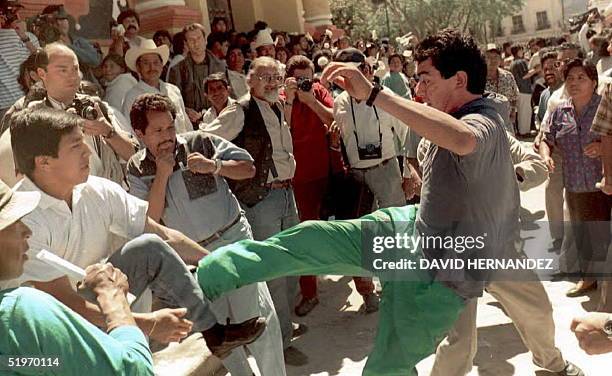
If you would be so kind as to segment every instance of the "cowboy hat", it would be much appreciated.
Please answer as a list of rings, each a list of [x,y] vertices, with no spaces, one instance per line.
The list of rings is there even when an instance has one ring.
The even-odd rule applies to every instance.
[[[257,33],[255,40],[252,47],[254,49],[256,49],[262,46],[267,45],[272,45],[275,43],[274,42],[271,35],[271,31],[268,27],[267,29],[261,30]]]
[[[19,220],[26,215],[33,211],[39,203],[41,197],[39,192],[13,192],[7,185],[0,181],[0,231],[3,230]]]
[[[126,52],[125,57],[125,62],[128,68],[136,73],[137,71],[136,63],[139,57],[143,55],[152,53],[157,54],[161,57],[162,61],[162,66],[166,64],[169,58],[169,49],[167,45],[162,45],[158,47],[153,40],[149,39],[145,39],[141,41],[140,45],[136,47],[132,47]]]

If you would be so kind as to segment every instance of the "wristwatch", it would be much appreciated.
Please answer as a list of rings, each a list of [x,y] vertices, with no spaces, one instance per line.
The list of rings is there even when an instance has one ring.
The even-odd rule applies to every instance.
[[[608,319],[605,323],[603,327],[603,331],[608,337],[608,338],[612,340],[612,315],[610,315]]]
[[[215,166],[215,170],[213,172],[214,175],[218,175],[221,170],[223,166],[222,164],[222,160],[217,158],[218,159],[214,159]]]
[[[373,104],[378,94],[383,90],[383,86],[378,83],[374,83],[373,87],[368,98],[366,102],[366,105],[371,107]]]

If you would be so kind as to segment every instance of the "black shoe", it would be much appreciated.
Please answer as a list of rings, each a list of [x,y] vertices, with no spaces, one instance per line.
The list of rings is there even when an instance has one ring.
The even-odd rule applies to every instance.
[[[221,359],[225,358],[234,348],[246,345],[255,341],[263,332],[266,326],[265,318],[260,317],[256,317],[241,323],[235,324],[229,324],[229,318],[227,325],[223,325],[217,324],[211,328],[202,333],[205,341],[212,354]]]
[[[558,372],[558,376],[585,376],[585,373],[578,367],[572,363],[568,361],[566,361],[566,365],[563,371]]]
[[[294,339],[303,335],[308,332],[309,328],[305,324],[292,322],[292,326],[293,330],[292,335],[292,339]]]

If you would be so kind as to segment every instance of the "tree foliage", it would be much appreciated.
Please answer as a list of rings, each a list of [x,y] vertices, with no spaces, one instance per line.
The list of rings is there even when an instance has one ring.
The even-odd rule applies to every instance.
[[[410,32],[420,38],[447,27],[453,27],[472,34],[480,43],[493,39],[491,27],[500,23],[502,18],[517,13],[523,5],[523,0],[335,0],[330,2],[335,25],[346,30],[348,34],[356,38],[370,38],[372,30],[376,30],[378,36],[400,36]],[[388,15],[390,34],[387,31],[386,11]]]

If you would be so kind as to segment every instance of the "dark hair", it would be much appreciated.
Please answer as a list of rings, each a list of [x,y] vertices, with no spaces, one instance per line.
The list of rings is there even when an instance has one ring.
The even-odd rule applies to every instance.
[[[205,39],[206,37],[206,33],[205,29],[201,24],[197,23],[193,23],[186,25],[182,30],[183,34],[185,34],[190,31],[194,31],[197,30],[201,31],[202,34]]]
[[[208,35],[206,48],[210,50],[211,50],[215,43],[224,44],[222,43],[228,41],[227,33],[218,32],[214,32],[209,35],[209,36]]]
[[[558,46],[557,50],[559,51],[576,50],[578,54],[578,57],[583,58],[584,58],[584,53],[581,47],[575,43],[565,42]]]
[[[402,66],[405,60],[403,56],[401,54],[397,53],[392,53],[388,58],[388,62],[390,65],[391,60],[395,58],[401,59],[400,60],[400,64],[401,62]]]
[[[234,50],[240,50],[240,51],[244,56],[244,53],[243,48],[239,45],[235,44],[229,46],[227,51],[226,60],[229,61],[229,57],[231,52]]]
[[[314,75],[315,70],[314,63],[309,59],[305,56],[301,55],[293,55],[286,63],[286,71],[287,77],[292,77],[296,69],[307,69],[307,68],[311,69]]]
[[[158,30],[153,34],[153,38],[151,38],[155,41],[158,37],[165,37],[172,41],[172,36],[168,30],[162,29],[163,30]]]
[[[439,71],[443,78],[448,79],[454,75],[459,71],[465,71],[468,77],[467,90],[473,94],[483,94],[485,89],[486,81],[487,66],[484,57],[473,38],[469,36],[465,36],[458,31],[451,29],[445,29],[422,40],[416,48],[414,56],[417,62],[422,62],[430,58],[433,66]]]
[[[29,72],[36,72],[36,51],[29,55],[27,59],[22,62],[19,67],[19,76],[16,78],[23,92],[26,93],[28,92],[29,88],[27,85],[27,82],[24,77],[27,75],[29,76]]]
[[[129,70],[126,64],[123,56],[113,53],[109,53],[108,55],[104,57],[101,64],[100,63],[101,67],[107,60],[111,60],[112,61],[123,69],[124,73],[129,71]]]
[[[138,130],[145,134],[148,126],[148,122],[147,113],[155,111],[158,112],[170,112],[173,120],[176,118],[176,109],[175,107],[168,97],[160,94],[152,93],[146,93],[138,96],[132,106],[130,112],[130,119],[133,130]]]
[[[541,48],[545,47],[546,46],[546,42],[543,38],[539,37],[535,38],[534,37],[533,43]]]
[[[541,65],[543,66],[545,61],[551,59],[557,60],[556,59],[558,58],[558,55],[556,51],[548,51],[542,55],[541,58]]]
[[[125,19],[131,17],[137,18],[136,19],[138,24],[140,27],[140,19],[138,13],[134,10],[130,8],[126,9],[121,12],[120,13],[117,18],[117,22],[118,24],[122,24]]]
[[[608,51],[608,49],[609,43],[607,38],[602,36],[594,36],[588,41],[593,44],[594,48],[594,52],[599,56],[602,57],[606,57],[611,55]]]
[[[589,79],[590,79],[596,83],[595,88],[597,88],[598,82],[598,74],[596,66],[588,60],[579,58],[577,58],[570,61],[564,65],[564,69],[563,74],[565,80],[567,80],[570,70],[574,68],[582,68],[585,72]]]
[[[172,39],[173,51],[173,55],[175,55],[182,54],[184,49],[185,41],[185,36],[183,31],[182,31],[175,33]]]
[[[511,54],[516,58],[518,54],[518,52],[524,49],[524,47],[520,44],[513,44],[511,47]]]
[[[227,21],[225,17],[219,16],[215,16],[217,17],[214,17],[211,23],[211,26],[213,26],[217,24],[218,22],[223,21],[227,27],[229,26]]]
[[[31,178],[31,175],[35,168],[35,158],[39,156],[46,156],[58,158],[59,144],[63,136],[72,132],[74,128],[80,126],[83,121],[80,117],[65,111],[40,106],[35,108],[22,110],[12,115],[10,119],[11,143],[17,170]]]
[[[205,93],[208,93],[208,87],[209,83],[214,82],[222,82],[226,87],[230,87],[226,76],[225,73],[221,72],[217,72],[208,76],[204,81],[204,88]]]

